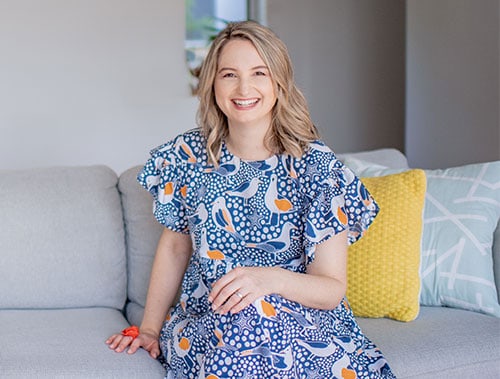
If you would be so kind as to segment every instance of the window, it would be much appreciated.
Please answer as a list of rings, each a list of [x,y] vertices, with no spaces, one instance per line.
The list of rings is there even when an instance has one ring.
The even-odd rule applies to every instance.
[[[264,16],[265,0],[185,0],[186,14],[186,24],[185,47],[187,67],[190,73],[190,86],[193,94],[197,85],[196,77],[193,73],[200,65],[206,55],[211,42],[218,32],[223,29],[228,22],[252,19],[264,24],[265,22]]]

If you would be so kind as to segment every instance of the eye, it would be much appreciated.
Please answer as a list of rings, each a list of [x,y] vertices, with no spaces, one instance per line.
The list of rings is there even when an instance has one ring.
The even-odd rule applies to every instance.
[[[255,74],[257,76],[267,76],[267,73],[263,71],[256,71]]]
[[[222,77],[225,78],[234,78],[235,76],[235,74],[231,72],[227,72],[223,74]]]

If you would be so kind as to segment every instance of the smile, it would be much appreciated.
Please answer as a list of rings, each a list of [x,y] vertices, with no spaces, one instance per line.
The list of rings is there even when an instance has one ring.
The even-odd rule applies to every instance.
[[[254,105],[260,100],[258,99],[250,99],[248,100],[233,100],[233,101],[237,106],[242,107],[249,107]]]

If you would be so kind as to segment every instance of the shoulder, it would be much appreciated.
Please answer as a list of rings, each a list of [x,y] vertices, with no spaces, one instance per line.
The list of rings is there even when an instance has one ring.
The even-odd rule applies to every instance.
[[[187,144],[189,146],[194,148],[205,145],[205,139],[203,136],[200,128],[195,128],[187,131],[178,135],[174,140],[176,145],[179,146],[183,144]]]
[[[313,154],[318,153],[329,154],[333,154],[333,152],[329,146],[327,146],[325,142],[321,140],[316,140],[309,143],[309,148],[306,154]]]
[[[299,161],[299,179],[306,188],[312,192],[318,189],[329,187],[343,188],[351,183],[355,179],[354,175],[337,157],[330,147],[326,145],[323,141],[318,140],[310,143],[308,149]]]
[[[153,157],[162,157],[178,164],[198,164],[205,160],[206,160],[205,140],[199,128],[196,128],[177,135],[176,137],[157,147],[150,152]]]
[[[332,170],[337,169],[343,169],[344,165],[337,157],[330,147],[320,140],[317,140],[310,143],[307,150],[301,159],[303,165],[308,166],[313,166],[320,172],[325,174]]]

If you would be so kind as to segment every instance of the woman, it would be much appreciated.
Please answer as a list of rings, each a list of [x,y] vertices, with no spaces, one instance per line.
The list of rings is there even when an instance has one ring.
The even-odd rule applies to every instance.
[[[200,71],[198,129],[186,132],[155,150],[137,179],[154,195],[154,215],[166,227],[160,239],[153,266],[144,317],[140,329],[111,336],[107,342],[112,349],[133,353],[141,346],[155,358],[163,355],[168,378],[315,378],[394,377],[383,355],[361,332],[345,299],[347,246],[361,237],[376,215],[378,207],[362,184],[318,138],[318,133],[310,119],[305,100],[294,84],[291,63],[285,46],[269,29],[250,21],[229,24],[215,39]],[[182,290],[179,303],[174,305],[177,290],[182,281]]]

